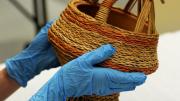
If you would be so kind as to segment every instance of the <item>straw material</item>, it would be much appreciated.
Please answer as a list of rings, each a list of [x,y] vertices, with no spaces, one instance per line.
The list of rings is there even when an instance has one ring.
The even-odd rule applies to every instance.
[[[158,40],[159,36],[156,30],[155,25],[154,3],[153,0],[130,0],[127,4],[124,9],[116,8],[112,7],[116,0],[104,0],[101,4],[93,3],[88,2],[83,0],[72,0],[68,5],[68,7],[61,13],[60,18],[53,24],[49,30],[49,41],[51,42],[55,49],[61,64],[64,64],[75,58],[104,44],[108,43],[113,45],[116,49],[116,54],[110,59],[100,64],[99,65],[127,72],[143,72],[146,74],[152,73],[157,69],[158,65],[157,52],[157,48]],[[117,101],[113,99],[118,99],[118,95],[107,96],[101,97],[97,96],[85,97],[80,98],[87,99],[92,99],[87,101]],[[138,14],[136,15],[131,13],[131,11],[134,6],[137,1],[138,3]],[[80,99],[77,101],[85,101]],[[113,100],[107,100],[111,99]]]
[[[96,95],[92,96],[84,96],[77,98],[69,98],[65,101],[120,101],[118,100],[119,98],[118,99],[119,94],[113,94],[115,95],[103,96],[94,96]]]

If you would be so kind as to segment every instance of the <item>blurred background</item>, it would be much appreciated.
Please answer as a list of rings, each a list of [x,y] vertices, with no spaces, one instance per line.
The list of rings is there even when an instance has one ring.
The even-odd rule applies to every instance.
[[[68,0],[0,0],[0,62],[3,62],[6,58],[10,57],[18,52],[23,48],[25,44],[31,40],[35,35],[41,26],[43,26],[45,22],[59,15],[60,12],[66,7]],[[45,14],[42,12],[46,12]]]
[[[179,76],[180,78],[180,73],[178,73],[179,68],[178,63],[180,59],[180,53],[179,55],[180,47],[180,14],[179,12],[180,8],[179,3],[180,5],[180,0],[165,0],[165,5],[161,4],[160,0],[155,0],[156,18],[156,26],[161,35],[160,38],[158,53],[159,51],[159,56],[160,66],[157,72],[149,76],[147,82],[144,86],[140,87],[134,92],[121,93],[121,101],[145,101],[143,100],[150,101],[180,101],[180,98],[178,98],[178,94],[180,91],[180,86],[179,88],[180,83]],[[16,54],[22,50],[30,40],[34,37],[37,32],[45,23],[47,21],[59,15],[67,5],[70,0],[0,0],[0,65],[3,65],[3,62],[8,58]],[[11,96],[7,101],[15,101],[13,100],[21,101],[25,101],[31,96],[52,76],[57,69],[52,70],[43,72],[40,76],[31,81],[26,89],[21,89],[16,93]],[[122,2],[126,2],[128,0],[121,0]]]

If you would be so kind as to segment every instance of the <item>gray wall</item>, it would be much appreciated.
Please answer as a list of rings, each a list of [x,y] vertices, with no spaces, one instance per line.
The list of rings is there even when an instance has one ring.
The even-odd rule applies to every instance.
[[[3,62],[5,59],[14,55],[20,51],[21,51],[25,43],[29,41],[34,37],[35,33],[35,28],[33,23],[31,22],[26,18],[7,0],[0,0],[0,62]],[[65,7],[68,1],[69,0],[45,0],[47,1],[47,5],[48,11],[49,19],[51,19],[59,15],[59,14]],[[34,0],[16,0],[19,1],[32,15],[33,13],[33,8],[32,1]]]

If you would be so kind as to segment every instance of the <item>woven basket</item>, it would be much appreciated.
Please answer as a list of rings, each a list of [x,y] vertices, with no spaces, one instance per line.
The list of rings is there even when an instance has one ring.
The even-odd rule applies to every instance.
[[[105,0],[100,4],[96,3],[92,4],[84,0],[72,0],[67,7],[60,16],[61,16],[52,26],[49,30],[49,41],[51,42],[55,49],[59,58],[59,60],[62,65],[79,56],[83,54],[104,44],[110,43],[115,47],[117,51],[115,55],[110,59],[100,64],[99,65],[127,72],[143,72],[147,74],[153,73],[158,67],[157,51],[157,45],[159,36],[156,30],[155,25],[154,3],[153,0],[128,0],[127,4],[124,9],[116,8],[112,5],[118,0]],[[118,101],[118,97],[116,93],[115,95],[101,97],[97,96],[93,96],[89,97],[87,96],[74,100],[72,98],[69,100],[76,101],[84,101],[86,98],[86,101]],[[130,12],[134,6],[137,1],[138,6],[137,15]]]

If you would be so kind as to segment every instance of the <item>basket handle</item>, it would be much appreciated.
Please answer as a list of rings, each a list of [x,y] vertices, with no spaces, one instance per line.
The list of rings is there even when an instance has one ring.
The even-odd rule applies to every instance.
[[[107,22],[108,17],[109,15],[110,9],[117,0],[104,0],[101,4],[99,10],[96,15],[95,17],[96,19],[97,20],[102,23]]]
[[[148,30],[148,34],[152,33],[156,33],[155,20],[155,12],[154,7],[154,2],[152,2],[153,4],[152,4],[149,16],[149,21]]]
[[[134,31],[137,32],[142,32],[146,23],[147,19],[148,21],[148,32],[147,32],[148,34],[153,33],[157,34],[156,33],[155,20],[155,13],[154,4],[154,0],[143,0],[144,4],[142,10],[139,14],[138,18]],[[165,2],[165,0],[161,0],[161,3],[164,4]]]
[[[134,30],[135,32],[142,32],[144,27],[144,26],[146,22],[148,17],[152,19],[148,21],[154,22],[154,21],[150,21],[155,19],[153,19],[154,17],[149,17],[150,14],[150,11],[151,11],[151,13],[154,13],[154,11],[153,11],[154,9],[151,9],[153,5],[153,3],[152,4],[153,0],[143,0],[143,7],[141,7],[141,4],[142,4],[140,1],[142,0],[138,0],[141,4],[139,4],[140,8],[138,8],[139,9],[139,15],[136,23],[136,25]],[[113,5],[117,0],[105,0],[100,4],[100,8],[99,11],[97,13],[96,17],[95,17],[99,22],[104,23],[107,22],[108,16],[109,16],[110,8],[112,8]],[[134,5],[135,2],[137,2],[137,0],[129,0],[128,4],[126,6],[124,10],[126,11],[126,10],[129,11],[133,4]],[[151,16],[153,16],[154,14],[151,14]],[[155,23],[152,23],[150,25]],[[154,25],[151,25],[154,26]],[[149,28],[150,28],[150,27]],[[149,30],[149,29],[148,30]]]
[[[134,31],[137,32],[142,32],[145,24],[147,20],[148,19],[150,21],[153,19],[149,19],[148,18],[149,16],[149,15],[153,16],[149,13],[153,13],[152,8],[151,10],[153,3],[152,4],[153,0],[145,0],[142,10],[138,17],[136,25]],[[152,18],[151,16],[150,18]],[[152,24],[151,22],[150,24]]]

